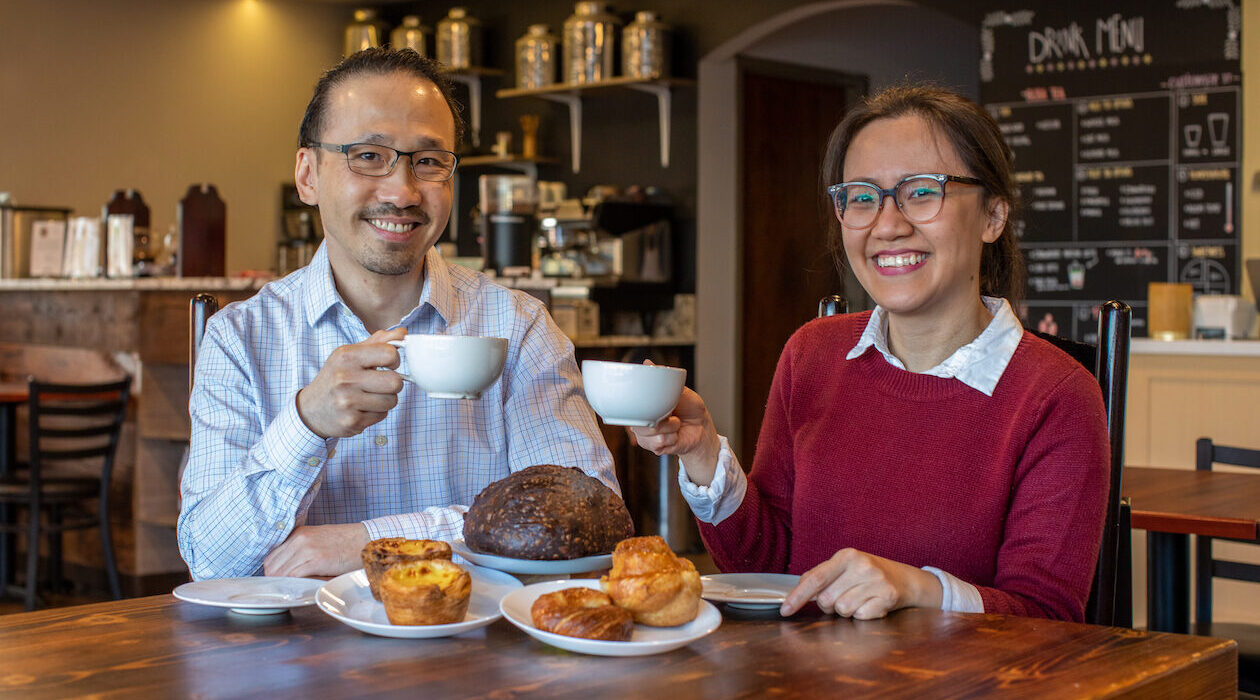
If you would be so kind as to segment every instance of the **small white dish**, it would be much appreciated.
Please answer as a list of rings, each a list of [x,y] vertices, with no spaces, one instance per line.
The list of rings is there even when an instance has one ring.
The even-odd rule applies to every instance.
[[[360,631],[380,636],[400,638],[432,638],[452,636],[487,626],[500,618],[499,603],[502,597],[522,586],[521,582],[506,573],[464,564],[472,580],[472,589],[469,607],[464,620],[456,623],[433,625],[395,625],[390,623],[383,604],[372,597],[365,571],[361,569],[336,577],[320,587],[315,597],[318,607],[333,618]]]
[[[685,369],[664,366],[592,360],[583,360],[581,369],[586,396],[593,410],[609,425],[651,427],[671,414],[680,398],[686,375]]]
[[[534,560],[513,558],[476,552],[470,549],[461,537],[450,542],[453,553],[476,565],[514,574],[549,575],[584,573],[611,568],[611,554],[600,555],[564,560]]]
[[[800,577],[796,575],[767,573],[733,573],[702,576],[702,597],[711,601],[724,603],[732,607],[748,609],[776,609],[781,606],[789,592],[799,583]]]
[[[567,588],[580,587],[600,589],[600,581],[593,579],[577,579],[562,581],[550,581],[532,584],[510,593],[501,600],[500,607],[505,618],[530,636],[552,646],[574,652],[604,656],[637,656],[661,653],[679,648],[710,634],[721,625],[721,615],[712,604],[701,599],[699,613],[693,621],[676,627],[654,627],[636,624],[630,641],[623,642],[585,639],[547,632],[537,628],[532,624],[531,606],[540,595]]]
[[[204,605],[227,608],[240,614],[259,615],[278,614],[290,609],[314,604],[316,591],[324,584],[322,580],[292,577],[270,577],[263,576],[220,579],[210,579],[181,584],[172,591],[173,596],[184,601]]]

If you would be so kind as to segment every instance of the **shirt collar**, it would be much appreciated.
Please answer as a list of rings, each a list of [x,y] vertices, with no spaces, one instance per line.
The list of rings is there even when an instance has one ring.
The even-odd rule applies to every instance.
[[[447,326],[455,316],[455,294],[448,264],[433,245],[425,254],[425,279],[417,306],[402,319],[399,325],[407,325],[426,303],[433,308]],[[344,303],[336,288],[325,243],[320,245],[308,266],[306,272],[310,277],[306,287],[305,306],[308,324],[315,325],[333,306]]]
[[[1006,299],[982,296],[983,303],[993,317],[982,333],[969,343],[961,347],[938,365],[921,373],[942,378],[954,378],[988,396],[992,396],[1023,335],[1023,329]],[[859,341],[845,358],[849,360],[857,358],[873,347],[894,367],[905,370],[905,366],[889,349],[887,338],[887,313],[878,305],[872,313]]]

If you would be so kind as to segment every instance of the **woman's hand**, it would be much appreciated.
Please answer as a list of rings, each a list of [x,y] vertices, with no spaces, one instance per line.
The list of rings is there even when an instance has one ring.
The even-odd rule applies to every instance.
[[[912,566],[852,549],[846,548],[804,574],[797,585],[788,595],[780,610],[783,616],[792,615],[816,596],[816,603],[823,612],[858,619],[872,619],[882,617],[894,610],[907,607],[923,607],[940,608],[943,592],[939,580],[934,574]]]
[[[632,427],[631,433],[636,443],[658,455],[667,454],[676,455],[681,458],[689,479],[697,485],[706,486],[711,482],[716,469],[718,455],[720,451],[720,440],[703,399],[690,388],[684,387],[678,403],[671,415],[651,427]]]

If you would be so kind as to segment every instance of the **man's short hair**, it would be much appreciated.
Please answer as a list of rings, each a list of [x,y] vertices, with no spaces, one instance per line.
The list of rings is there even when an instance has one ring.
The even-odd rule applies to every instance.
[[[442,71],[442,63],[422,56],[410,48],[398,50],[382,47],[365,49],[349,56],[323,74],[315,87],[314,93],[306,109],[299,131],[299,147],[306,147],[321,140],[321,135],[325,125],[329,92],[348,79],[362,75],[386,75],[397,72],[411,75],[432,82],[439,90],[450,109],[455,128],[455,143],[450,146],[455,151],[464,134],[465,126],[460,107],[453,97],[451,84]]]

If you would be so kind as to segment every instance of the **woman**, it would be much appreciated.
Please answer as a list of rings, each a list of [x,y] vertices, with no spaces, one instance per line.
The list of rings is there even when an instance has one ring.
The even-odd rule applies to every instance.
[[[1081,620],[1095,567],[1108,487],[1108,442],[1100,390],[1093,376],[1076,361],[1022,329],[1010,307],[1023,285],[1023,264],[1012,230],[1019,193],[1011,169],[1011,156],[993,119],[977,105],[950,92],[924,86],[884,91],[849,113],[830,138],[823,175],[837,218],[831,234],[839,265],[848,264],[877,306],[875,311],[814,320],[793,334],[779,360],[758,440],[755,463],[747,479],[697,394],[687,389],[672,415],[653,428],[635,428],[636,440],[648,450],[680,456],[680,484],[699,521],[707,547],[721,570],[804,574],[780,610],[789,616],[814,597],[822,611],[866,619],[911,606]]]

